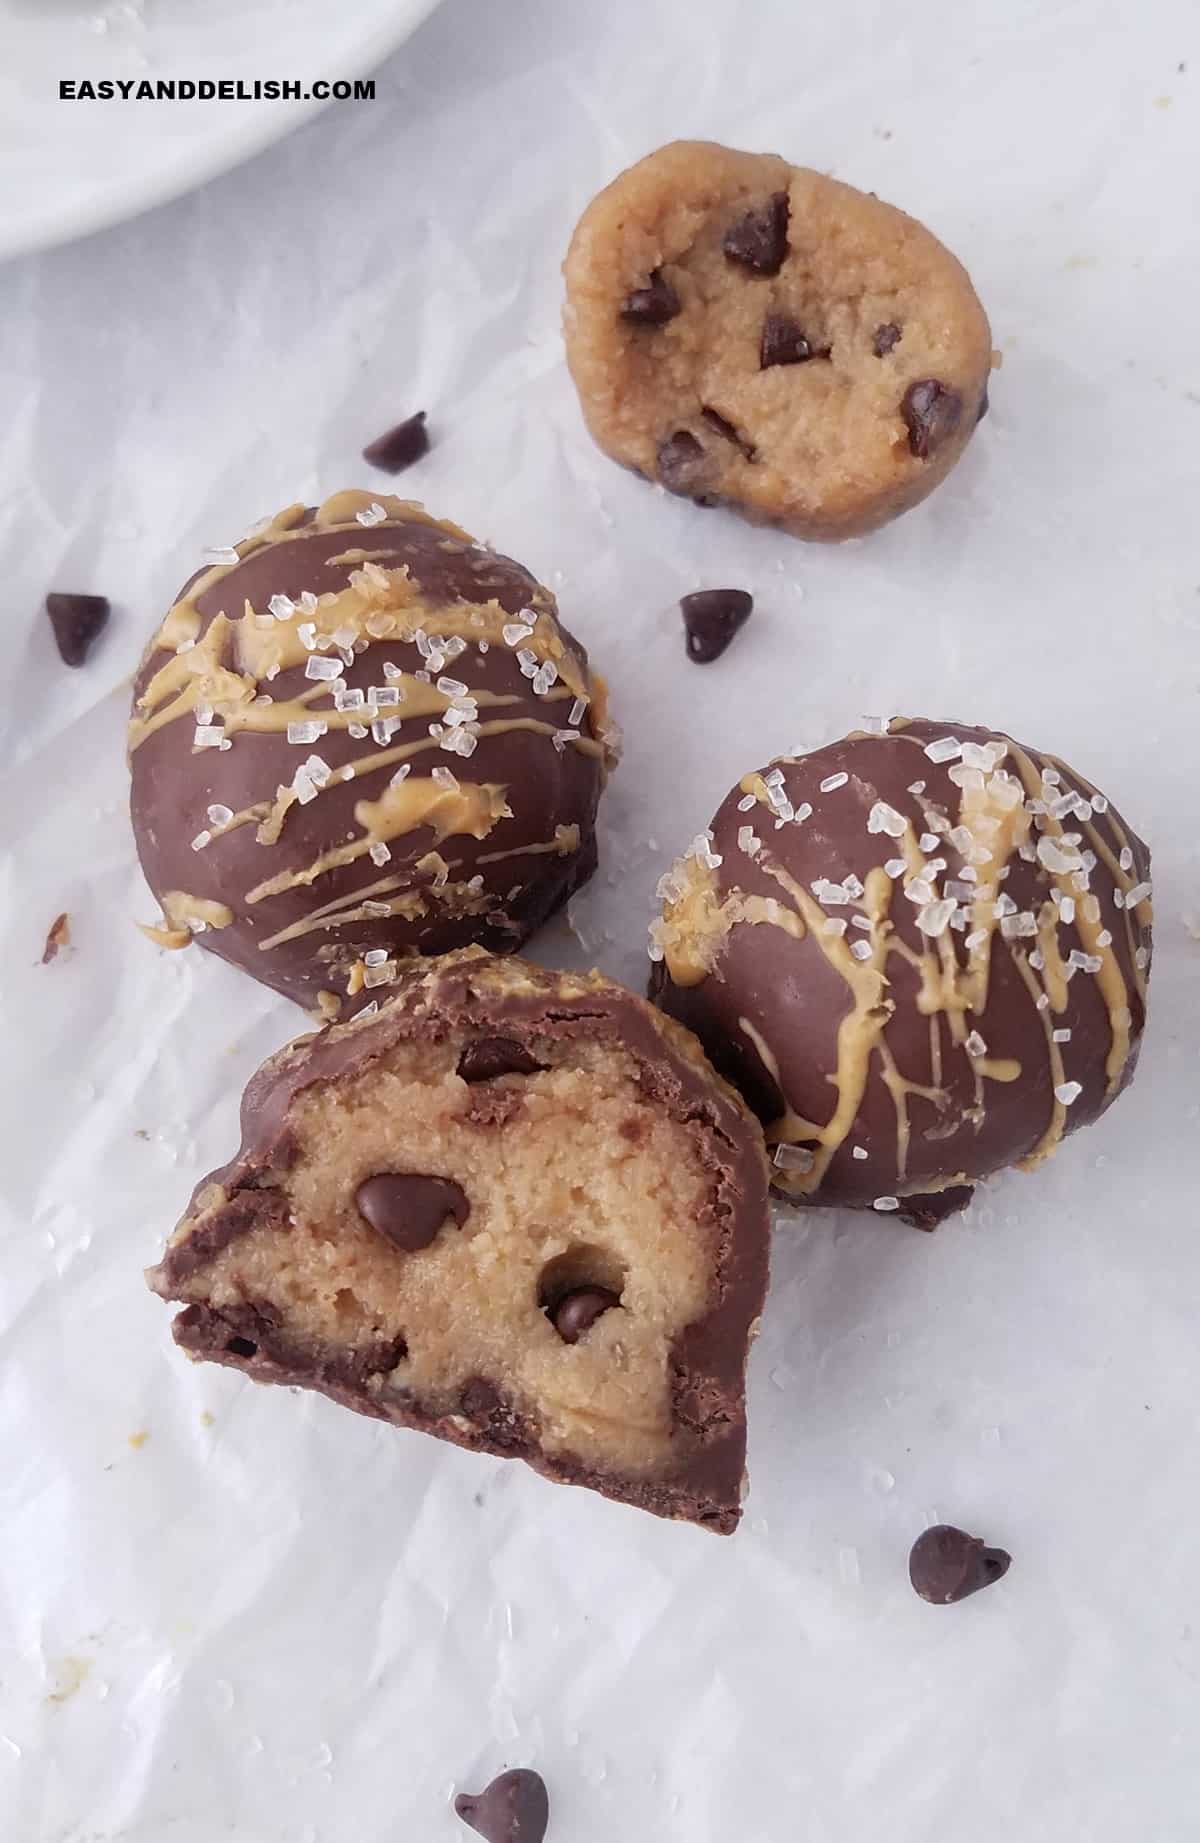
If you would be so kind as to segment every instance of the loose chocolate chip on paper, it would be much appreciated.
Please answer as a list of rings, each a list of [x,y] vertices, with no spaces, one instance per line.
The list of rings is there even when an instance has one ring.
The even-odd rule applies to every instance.
[[[499,1036],[477,1038],[463,1049],[457,1065],[457,1075],[467,1083],[485,1082],[512,1073],[527,1075],[542,1071],[543,1067],[523,1045],[512,1039]]]
[[[962,414],[962,400],[959,394],[935,379],[922,379],[910,385],[901,403],[901,413],[908,430],[908,444],[912,454],[919,459],[931,458],[939,448],[956,430]]]
[[[900,1199],[899,1218],[912,1227],[931,1232],[950,1216],[964,1210],[970,1203],[974,1194],[974,1185],[950,1186],[940,1192],[909,1195]]]
[[[357,1208],[368,1223],[395,1246],[406,1252],[416,1252],[432,1244],[449,1216],[460,1227],[470,1213],[469,1201],[461,1186],[451,1180],[425,1174],[384,1172],[373,1176],[360,1184],[355,1194]]]
[[[816,346],[809,338],[799,323],[792,316],[782,313],[768,313],[764,319],[760,342],[760,369],[803,363],[816,358],[829,359],[832,348]]]
[[[875,357],[882,358],[891,352],[901,339],[901,328],[894,322],[880,324],[875,330],[872,347]]]
[[[696,663],[709,663],[720,657],[753,611],[753,597],[749,592],[737,589],[717,589],[690,593],[681,598],[680,605],[686,632],[685,640],[688,657]]]
[[[583,1287],[572,1290],[560,1299],[551,1314],[551,1320],[562,1341],[574,1345],[606,1311],[619,1304],[619,1297],[608,1289],[599,1287]]]
[[[736,426],[711,407],[704,407],[701,412],[702,418],[707,425],[723,438],[739,448],[747,461],[753,462],[757,457],[757,451],[754,445],[740,433]]]
[[[53,961],[62,949],[70,946],[70,929],[68,913],[64,912],[56,917],[47,934],[41,959],[41,964],[46,965]]]
[[[549,1804],[546,1786],[540,1775],[530,1769],[513,1769],[498,1775],[479,1795],[461,1794],[454,1799],[455,1813],[489,1843],[543,1843],[549,1820]]]
[[[395,426],[364,448],[362,458],[370,464],[388,473],[398,473],[417,461],[428,451],[430,444],[426,424],[426,411],[420,411]]]
[[[987,1546],[979,1539],[954,1526],[938,1525],[925,1530],[912,1547],[909,1560],[910,1581],[917,1594],[931,1604],[948,1604],[958,1602],[1000,1579],[1008,1570],[1012,1559],[1007,1552]]]
[[[47,595],[45,604],[60,656],[66,665],[76,668],[84,664],[109,618],[110,604],[106,598],[94,595],[53,592]]]
[[[623,318],[641,324],[662,326],[681,313],[681,303],[676,289],[660,270],[653,270],[646,286],[631,291],[624,301],[620,311]]]
[[[723,241],[724,253],[728,258],[763,275],[776,275],[781,268],[788,249],[789,200],[787,192],[778,192],[770,197],[762,207],[752,209],[726,231]]]
[[[691,496],[709,484],[712,470],[709,457],[699,440],[689,431],[678,430],[659,443],[657,451],[658,478],[666,489],[674,493]]]

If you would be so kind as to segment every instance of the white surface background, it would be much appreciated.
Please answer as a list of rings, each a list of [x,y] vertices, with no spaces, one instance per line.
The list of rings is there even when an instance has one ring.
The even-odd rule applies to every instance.
[[[1196,253],[1200,28],[1188,0],[1137,8],[1049,0],[708,4],[692,0],[449,0],[383,73],[378,103],[332,110],[253,165],[138,223],[0,272],[0,440],[4,441],[3,954],[0,1831],[7,1843],[451,1843],[450,1788],[529,1762],[552,1784],[552,1843],[868,1843],[1184,1842],[1197,1836],[1200,1052],[1200,863],[1194,771],[1200,704],[1200,273]],[[302,1019],[202,954],[159,955],[130,926],[151,913],[127,835],[122,743],[128,679],[144,639],[205,545],[228,541],[277,505],[363,480],[360,445],[412,408],[428,407],[436,445],[409,488],[542,572],[610,678],[630,746],[605,805],[604,868],[577,913],[602,965],[639,982],[653,881],[739,773],[785,745],[829,739],[866,714],[903,710],[1000,724],[1095,775],[1154,846],[1158,926],[1151,1023],[1136,1088],[1037,1177],[1004,1177],[968,1217],[927,1238],[891,1223],[823,1213],[777,1235],[774,1291],[752,1366],[751,1495],[742,1534],[724,1543],[181,1359],[140,1277],[201,1171],[230,1152],[242,1080]],[[663,498],[610,465],[585,441],[557,341],[560,254],[585,199],[628,160],[681,132],[781,150],[896,200],[926,219],[970,265],[1004,356],[988,421],[947,487],[888,533],[836,550],[811,548]],[[937,1515],[1012,1549],[1008,1579],[961,1608],[928,1609],[906,1584],[908,1544]],[[758,612],[723,663],[701,671],[684,662],[675,597],[721,581],[753,587]],[[86,671],[63,670],[38,607],[48,587],[106,592],[117,613]],[[68,909],[72,956],[35,968],[49,921]],[[537,944],[548,958],[570,946],[561,926]]]

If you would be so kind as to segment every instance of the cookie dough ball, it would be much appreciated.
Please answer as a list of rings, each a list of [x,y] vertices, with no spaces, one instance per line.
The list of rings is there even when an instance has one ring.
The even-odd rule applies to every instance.
[[[1102,793],[1062,761],[982,728],[896,718],[880,733],[859,733],[799,758],[783,757],[732,789],[707,832],[662,880],[663,917],[652,926],[653,992],[659,1003],[695,1031],[720,1069],[741,1086],[767,1126],[777,1191],[797,1201],[893,1209],[926,1227],[969,1200],[974,1183],[1010,1163],[1031,1170],[1052,1153],[1066,1133],[1097,1118],[1132,1078],[1143,1028],[1151,948],[1150,853]]]
[[[516,949],[594,871],[596,806],[613,750],[603,682],[589,670],[585,652],[559,622],[554,600],[526,571],[413,503],[343,491],[313,510],[295,504],[190,580],[159,629],[138,675],[129,730],[133,822],[141,864],[165,918],[153,936],[169,947],[199,943],[325,1017],[344,1015],[392,980],[402,959],[479,942],[502,952]]]
[[[259,1380],[312,1387],[361,1412],[496,1455],[522,1458],[548,1477],[726,1533],[737,1525],[744,1466],[744,1364],[767,1280],[767,1170],[758,1123],[712,1071],[691,1034],[602,976],[561,975],[472,950],[406,969],[380,1009],[301,1040],[266,1064],[246,1091],[238,1156],[202,1183],[150,1283],[163,1297],[184,1302],[174,1334],[187,1353],[237,1367]]]
[[[872,530],[925,498],[955,465],[985,408],[992,340],[986,317],[963,266],[917,221],[873,196],[774,156],[746,153],[703,142],[675,142],[642,159],[593,200],[577,226],[565,264],[567,357],[589,429],[604,452],[669,490],[705,504],[727,503],[752,521],[779,524],[802,538],[839,539]]]

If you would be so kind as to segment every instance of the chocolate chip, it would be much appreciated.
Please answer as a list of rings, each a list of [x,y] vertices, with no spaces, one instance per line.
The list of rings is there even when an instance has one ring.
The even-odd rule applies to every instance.
[[[540,1071],[543,1067],[522,1044],[512,1039],[499,1036],[478,1038],[464,1048],[458,1062],[457,1073],[467,1083],[486,1082],[511,1073],[527,1075]]]
[[[467,1382],[459,1393],[459,1411],[469,1419],[494,1446],[519,1448],[528,1443],[527,1431],[517,1413],[493,1383],[484,1377],[474,1377]]]
[[[432,1244],[449,1216],[461,1227],[469,1215],[470,1205],[464,1190],[452,1180],[416,1173],[385,1173],[372,1176],[360,1184],[355,1194],[356,1206],[369,1225],[404,1252],[416,1252]]]
[[[765,275],[777,274],[787,253],[787,236],[789,216],[789,200],[786,191],[771,195],[763,206],[750,210],[727,231],[723,240],[724,253],[728,258]]]
[[[673,493],[693,497],[711,481],[712,470],[710,458],[697,438],[690,431],[678,430],[659,443],[657,451],[658,478],[663,486]]]
[[[421,411],[398,424],[362,450],[362,458],[370,464],[388,473],[398,473],[419,460],[428,450],[430,444],[426,426],[426,412]]]
[[[651,273],[647,286],[631,291],[624,301],[620,310],[622,318],[642,324],[660,326],[677,316],[682,308],[676,289],[659,269]]]
[[[66,665],[77,668],[83,665],[109,618],[110,604],[106,598],[94,595],[63,593],[49,593],[45,604],[60,655]]]
[[[513,1769],[498,1775],[479,1795],[461,1794],[454,1799],[455,1813],[489,1843],[543,1843],[549,1820],[549,1804],[546,1786],[540,1775],[530,1769]]]
[[[565,1343],[574,1345],[607,1310],[619,1304],[619,1296],[604,1287],[581,1287],[567,1293],[559,1300],[550,1316],[555,1329]]]
[[[980,1540],[953,1526],[937,1525],[925,1530],[913,1545],[909,1560],[910,1581],[917,1594],[931,1604],[947,1604],[959,1601],[1000,1579],[1008,1570],[1012,1559],[1005,1551],[988,1547]]]
[[[694,592],[681,598],[680,604],[686,631],[686,649],[688,657],[696,663],[709,663],[721,656],[753,610],[753,597],[749,592],[737,589],[716,589]]]
[[[901,1220],[913,1227],[931,1232],[950,1216],[963,1210],[971,1203],[974,1193],[974,1185],[953,1186],[938,1192],[909,1195],[901,1199],[898,1214]]]
[[[70,928],[68,916],[65,912],[56,917],[47,934],[40,963],[46,966],[56,958],[61,949],[70,945]]]
[[[815,346],[800,325],[792,316],[781,313],[769,313],[764,319],[760,342],[760,369],[806,362],[815,358],[829,359],[832,348]]]
[[[894,322],[880,324],[874,331],[872,347],[875,357],[882,358],[891,352],[901,339],[901,328]]]
[[[227,1339],[225,1346],[226,1351],[247,1360],[254,1358],[257,1353],[257,1345],[252,1341],[236,1335]]]
[[[701,412],[702,420],[724,439],[737,446],[748,461],[754,461],[757,457],[757,451],[754,445],[739,432],[737,428],[712,407],[704,407]]]
[[[910,385],[901,403],[901,413],[908,430],[908,442],[911,453],[917,458],[928,459],[954,433],[962,416],[962,400],[959,394],[935,379],[922,379]]]

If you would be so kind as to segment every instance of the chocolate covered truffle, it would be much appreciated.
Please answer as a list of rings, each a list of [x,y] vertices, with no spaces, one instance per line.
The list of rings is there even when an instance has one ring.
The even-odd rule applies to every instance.
[[[156,634],[138,675],[129,732],[134,830],[143,870],[164,914],[152,936],[171,948],[198,942],[325,1017],[344,1016],[394,979],[403,959],[475,943],[513,951],[592,873],[596,860],[594,825],[598,798],[614,752],[603,684],[558,618],[553,596],[521,567],[409,501],[343,491],[316,508],[290,507],[190,579]]]
[[[710,827],[660,883],[663,913],[651,928],[652,995],[698,1034],[717,1066],[739,1085],[766,1125],[776,1191],[799,1202],[873,1207],[930,1226],[969,1199],[974,1183],[1007,1165],[1036,1168],[1072,1130],[1099,1117],[1132,1078],[1144,1023],[1152,921],[1148,849],[1101,792],[1059,759],[982,728],[901,718],[748,775],[727,796]]]
[[[768,1276],[767,1166],[758,1122],[711,1068],[691,1034],[603,976],[559,974],[470,950],[404,968],[385,1002],[294,1044],[263,1066],[243,1098],[241,1147],[233,1162],[202,1181],[150,1285],[183,1306],[174,1335],[187,1353],[237,1367],[257,1379],[313,1388],[360,1412],[496,1455],[522,1458],[546,1476],[724,1533],[738,1524],[745,1451],[744,1366]]]

